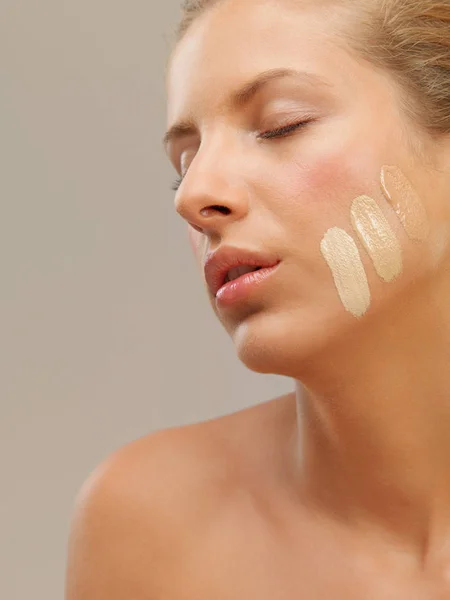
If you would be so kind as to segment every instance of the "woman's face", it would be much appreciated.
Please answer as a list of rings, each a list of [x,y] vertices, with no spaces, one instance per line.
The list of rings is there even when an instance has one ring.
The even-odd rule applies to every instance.
[[[293,375],[291,366],[309,358],[330,342],[380,315],[380,307],[401,302],[402,293],[439,259],[433,240],[434,228],[426,239],[412,241],[381,187],[382,166],[395,166],[409,179],[425,206],[431,225],[437,216],[443,221],[443,183],[414,156],[412,130],[401,110],[399,94],[391,78],[346,49],[338,27],[339,18],[325,6],[297,8],[299,3],[253,0],[228,0],[199,17],[177,48],[172,59],[168,79],[168,127],[184,124],[166,145],[171,159],[183,179],[175,198],[176,209],[188,224],[191,243],[202,271],[205,254],[228,245],[276,256],[281,261],[275,273],[242,301],[223,307],[208,291],[214,311],[235,342],[239,357],[249,368],[261,372]],[[378,205],[402,254],[394,280],[387,282],[377,271],[373,259],[358,236],[351,215],[354,199],[367,195]],[[356,314],[345,300],[345,276],[335,271],[340,267],[326,259],[324,239],[328,231],[337,228],[353,238],[367,281],[363,314]],[[248,94],[235,94],[253,81],[260,81]],[[334,260],[339,262],[340,250],[336,246]],[[275,130],[292,125],[291,130]]]

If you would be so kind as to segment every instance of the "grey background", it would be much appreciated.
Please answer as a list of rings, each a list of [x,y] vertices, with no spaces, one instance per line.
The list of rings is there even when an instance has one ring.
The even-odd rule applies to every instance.
[[[284,378],[251,373],[236,359],[233,346],[209,306],[188,242],[185,225],[173,208],[172,180],[175,174],[164,155],[160,141],[165,129],[164,69],[179,11],[179,0],[117,2],[110,0],[0,0],[0,278],[0,391],[1,397],[0,598],[7,600],[60,600],[63,596],[68,527],[74,497],[90,471],[114,449],[158,429],[203,420],[229,413],[293,389],[292,383]]]

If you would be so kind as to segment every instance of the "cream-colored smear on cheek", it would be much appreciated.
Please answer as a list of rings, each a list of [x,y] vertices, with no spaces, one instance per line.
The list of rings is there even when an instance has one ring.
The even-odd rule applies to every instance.
[[[418,194],[409,181],[399,168],[394,166],[383,166],[381,173],[381,184],[384,193],[394,209],[410,239],[420,241],[425,240],[429,234],[429,224],[427,214],[424,206]]]
[[[336,227],[328,230],[321,243],[321,251],[332,273],[339,296],[346,310],[356,317],[362,317],[369,308],[371,299],[367,276],[356,244],[352,237],[345,231]]]
[[[351,207],[351,216],[352,224],[359,238],[372,260],[375,269],[380,278],[387,282],[393,281],[402,271],[403,266],[402,259],[402,250],[399,242],[394,232],[388,222],[381,209],[373,199],[366,195],[362,195],[354,200]]]

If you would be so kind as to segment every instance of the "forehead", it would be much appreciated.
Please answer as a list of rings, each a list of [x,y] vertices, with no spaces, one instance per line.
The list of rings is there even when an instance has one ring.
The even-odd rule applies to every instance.
[[[325,76],[329,73],[335,76],[349,68],[343,67],[342,60],[336,53],[346,54],[338,45],[336,20],[331,19],[327,4],[295,3],[289,0],[278,1],[272,0],[229,0],[218,5],[197,19],[174,51],[169,68],[167,80],[168,94],[168,122],[197,113],[204,115],[214,110],[216,105],[231,90],[246,82],[260,72],[281,67],[314,72]]]

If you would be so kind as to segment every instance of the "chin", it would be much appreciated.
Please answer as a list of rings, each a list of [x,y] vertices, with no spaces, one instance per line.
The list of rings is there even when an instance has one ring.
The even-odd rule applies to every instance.
[[[268,313],[263,311],[253,315],[242,321],[231,334],[239,359],[246,367],[255,372],[265,374],[273,374],[290,377],[299,378],[315,358],[339,338],[343,339],[349,328],[353,328],[357,322],[354,318],[345,314],[332,314],[327,317],[318,311],[313,314],[309,311],[302,312]]]

